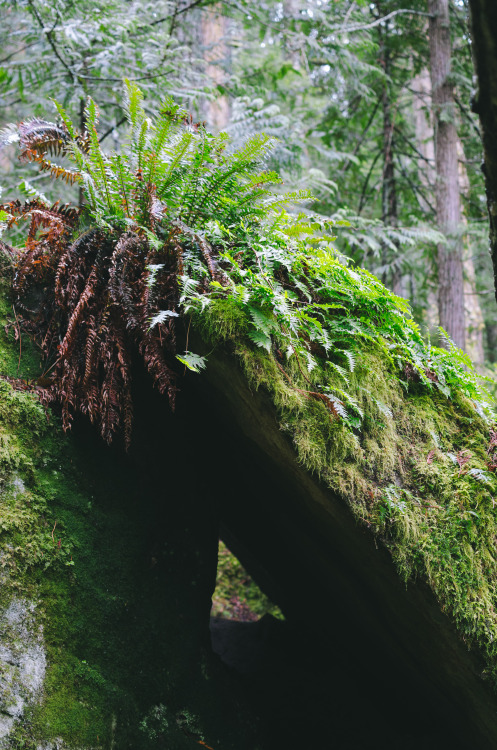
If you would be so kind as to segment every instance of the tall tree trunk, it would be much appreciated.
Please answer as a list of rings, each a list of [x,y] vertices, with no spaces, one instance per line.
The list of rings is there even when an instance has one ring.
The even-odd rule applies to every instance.
[[[382,219],[386,226],[398,227],[398,215],[394,160],[394,114],[392,114],[392,106],[390,85],[391,67],[391,56],[388,44],[389,25],[388,20],[383,28],[379,27],[380,47],[380,64],[385,74],[382,91],[383,127],[383,164],[382,187]],[[391,285],[392,291],[396,294],[402,296],[404,292],[401,268],[398,262],[398,258],[394,257],[392,266]],[[383,263],[386,264],[389,259],[385,248],[383,254]],[[378,2],[377,7],[381,16],[385,14]],[[384,283],[388,283],[387,273],[384,273]]]
[[[426,199],[421,198],[420,205],[427,213],[431,212],[430,195],[434,195],[436,182],[435,167],[434,132],[431,117],[431,86],[429,71],[425,68],[412,80],[412,89],[415,93],[413,105],[417,149],[421,156],[419,167],[419,180],[425,191]],[[483,339],[484,321],[479,299],[476,291],[475,272],[472,256],[472,248],[466,233],[463,248],[464,300],[466,350],[475,364],[482,364],[484,359]],[[460,196],[469,193],[469,183],[466,169],[464,152],[459,138],[457,144]],[[430,329],[434,330],[439,324],[435,290],[429,287],[427,321]],[[461,211],[461,222],[462,228],[466,227],[467,221],[464,211]]]
[[[217,3],[203,10],[202,17],[202,43],[204,50],[204,58],[206,62],[206,73],[215,86],[223,85],[226,81],[226,64],[228,56],[228,46],[225,41],[228,30],[228,19],[222,13],[222,4]],[[210,129],[219,132],[225,128],[229,119],[229,101],[226,95],[218,93],[215,99],[208,102],[206,107],[207,123]]]
[[[421,195],[420,202],[421,209],[429,215],[432,211],[432,200],[435,188],[435,163],[434,132],[432,118],[431,97],[431,84],[429,70],[425,68],[412,80],[412,89],[415,94],[413,102],[413,108],[417,150],[421,156],[418,165],[418,179],[424,191]],[[435,332],[440,324],[438,308],[438,301],[436,285],[433,280],[435,275],[433,266],[431,264],[428,274],[428,283],[426,321],[430,331]]]
[[[490,220],[490,246],[494,272],[494,281],[497,295],[497,34],[497,3],[493,0],[469,0],[471,15],[473,53],[478,79],[478,92],[474,99],[473,110],[479,114],[482,127],[482,131],[485,163],[484,168],[488,209]]]
[[[485,325],[476,287],[476,277],[473,259],[473,248],[467,232],[465,230],[463,244],[464,295],[466,334],[466,350],[474,363],[481,365],[484,361],[483,337]],[[468,196],[470,188],[466,166],[466,160],[462,144],[459,139],[457,143],[458,151],[459,181],[461,195]],[[463,229],[467,230],[468,221],[464,209],[461,216]]]
[[[430,67],[435,128],[436,190],[437,221],[440,231],[446,236],[446,242],[439,245],[437,255],[439,283],[439,307],[440,323],[459,347],[465,348],[464,295],[462,249],[460,234],[461,213],[458,176],[457,145],[453,89],[450,79],[451,49],[449,18],[449,0],[428,0],[428,10],[431,16],[429,21]]]

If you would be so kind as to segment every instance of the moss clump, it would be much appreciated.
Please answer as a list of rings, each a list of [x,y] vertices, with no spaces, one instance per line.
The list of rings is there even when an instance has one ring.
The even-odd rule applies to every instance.
[[[497,477],[489,468],[489,449],[491,422],[479,415],[470,399],[456,391],[450,399],[434,385],[430,387],[415,381],[405,382],[401,373],[384,354],[382,348],[369,341],[357,343],[355,370],[349,374],[347,390],[363,414],[359,428],[353,428],[338,416],[332,417],[326,405],[306,396],[306,392],[318,387],[329,392],[340,387],[340,376],[323,363],[304,375],[298,367],[285,367],[286,375],[278,365],[278,340],[269,352],[259,349],[240,335],[241,325],[231,344],[253,389],[265,389],[279,413],[281,428],[289,435],[303,464],[343,498],[361,524],[365,524],[390,551],[403,579],[419,577],[429,582],[445,612],[450,614],[467,644],[480,647],[486,658],[488,673],[497,685],[497,555],[495,541],[497,537]],[[208,307],[197,321],[198,328],[215,344],[219,307],[211,321]]]

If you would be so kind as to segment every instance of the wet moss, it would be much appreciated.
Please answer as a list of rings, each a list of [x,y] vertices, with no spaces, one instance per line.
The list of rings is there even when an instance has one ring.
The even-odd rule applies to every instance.
[[[347,390],[364,414],[360,428],[352,428],[339,418],[331,418],[328,408],[305,395],[314,387],[340,389],[340,377],[324,364],[303,376],[298,367],[284,365],[291,378],[285,377],[277,363],[277,340],[271,353],[257,348],[244,337],[244,326],[240,321],[230,344],[253,389],[262,389],[268,393],[279,414],[280,426],[289,436],[303,465],[318,476],[348,504],[360,524],[364,524],[391,553],[400,574],[406,581],[416,577],[428,582],[444,610],[452,617],[467,645],[479,648],[485,655],[488,675],[497,686],[497,550],[496,475],[487,467],[491,424],[479,415],[467,397],[456,393],[451,401],[436,388],[408,381],[371,342],[357,342],[357,366],[349,376]],[[212,346],[226,341],[226,336],[217,336],[219,309],[212,316],[208,306],[195,323]]]

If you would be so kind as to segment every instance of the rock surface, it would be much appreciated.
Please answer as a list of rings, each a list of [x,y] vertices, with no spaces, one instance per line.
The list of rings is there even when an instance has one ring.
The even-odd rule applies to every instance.
[[[35,604],[13,597],[0,614],[0,747],[5,748],[9,747],[8,738],[16,721],[20,719],[28,706],[33,704],[41,695],[46,668],[46,657],[43,642],[43,630],[41,625],[37,625]]]

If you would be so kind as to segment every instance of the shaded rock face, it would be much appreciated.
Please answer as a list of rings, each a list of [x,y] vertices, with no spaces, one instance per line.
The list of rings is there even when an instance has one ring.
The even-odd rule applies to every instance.
[[[403,664],[393,665],[386,654],[380,653],[368,661],[361,647],[357,656],[346,640],[326,642],[330,633],[316,630],[316,623],[293,625],[267,615],[258,622],[241,622],[212,618],[211,631],[213,649],[243,685],[261,722],[264,750],[328,747],[338,750],[461,750],[467,750],[469,744],[460,741],[443,714],[443,706],[418,693],[416,685],[408,681]]]
[[[34,604],[22,599],[12,598],[0,614],[0,747],[5,748],[9,747],[8,738],[17,720],[21,718],[27,707],[33,704],[41,694],[46,670],[46,656],[43,644],[43,630],[36,622]]]
[[[256,622],[245,622],[216,617],[211,618],[210,628],[212,648],[226,665],[241,675],[250,675],[266,668],[272,657],[278,653],[281,638],[285,632],[285,625],[270,615],[265,615]]]

